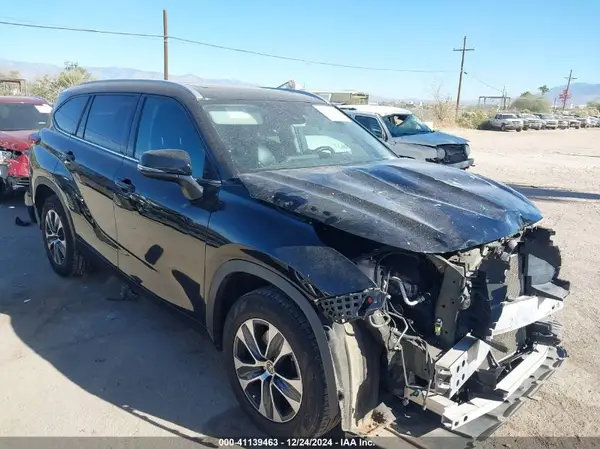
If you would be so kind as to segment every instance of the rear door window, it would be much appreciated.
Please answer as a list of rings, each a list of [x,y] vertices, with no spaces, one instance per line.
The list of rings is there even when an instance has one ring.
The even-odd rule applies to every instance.
[[[63,103],[54,114],[54,121],[57,128],[69,134],[75,134],[83,112],[87,103],[89,97],[84,95],[72,98]]]
[[[128,139],[133,117],[139,96],[135,95],[120,95],[99,95],[94,97],[87,120],[84,135],[84,140],[116,152],[124,152]]]

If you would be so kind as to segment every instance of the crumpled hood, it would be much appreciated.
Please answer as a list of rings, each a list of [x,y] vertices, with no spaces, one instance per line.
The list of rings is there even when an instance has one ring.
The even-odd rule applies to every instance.
[[[394,140],[404,142],[430,146],[434,146],[446,144],[467,144],[468,141],[460,137],[451,135],[440,131],[435,131],[431,133],[427,133],[411,135],[394,138]]]
[[[469,248],[515,234],[524,227],[538,222],[542,217],[538,209],[523,195],[508,187],[475,174],[441,165],[404,159],[394,159],[361,166],[338,166],[270,171],[242,174],[240,178],[252,197],[358,236],[398,248],[421,253],[445,253]]]
[[[32,130],[22,130],[18,131],[0,131],[0,147],[18,151],[24,151],[28,149],[30,145],[29,136],[36,131]]]

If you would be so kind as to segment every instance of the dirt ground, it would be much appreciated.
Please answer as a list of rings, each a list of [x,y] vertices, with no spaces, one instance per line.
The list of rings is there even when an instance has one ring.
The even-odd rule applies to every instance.
[[[565,328],[564,345],[570,357],[563,366],[536,395],[538,401],[530,401],[498,431],[496,435],[513,436],[600,436],[600,353],[600,301],[598,297],[600,292],[600,129],[582,130],[556,130],[517,132],[474,131],[456,130],[455,132],[470,140],[476,166],[474,171],[511,185],[535,201],[545,217],[545,225],[553,228],[557,233],[554,239],[562,250],[563,262],[562,276],[572,282],[572,292],[559,316]]]
[[[214,445],[218,437],[247,436],[254,428],[237,405],[223,374],[219,354],[212,348],[207,338],[167,309],[143,298],[133,302],[110,301],[118,295],[119,284],[100,275],[81,281],[63,280],[52,273],[43,252],[38,228],[13,226],[16,215],[26,217],[20,198],[0,205],[0,436],[177,436]],[[470,140],[476,167],[472,170],[509,184],[536,201],[546,218],[546,224],[557,231],[556,242],[562,247],[564,262],[563,277],[572,281],[572,293],[561,316],[565,329],[565,345],[571,357],[555,376],[497,434],[505,436],[600,436],[600,298],[600,129],[587,130],[503,132],[454,130]]]

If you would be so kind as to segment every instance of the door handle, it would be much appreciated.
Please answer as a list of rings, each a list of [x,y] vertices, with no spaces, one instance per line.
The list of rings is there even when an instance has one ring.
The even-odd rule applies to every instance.
[[[124,193],[126,194],[130,194],[134,192],[135,191],[135,187],[131,182],[131,180],[127,179],[121,179],[123,180],[119,180],[115,181],[116,186]]]
[[[72,163],[75,159],[75,156],[73,152],[71,151],[69,151],[65,153],[64,160],[65,163],[68,164]]]

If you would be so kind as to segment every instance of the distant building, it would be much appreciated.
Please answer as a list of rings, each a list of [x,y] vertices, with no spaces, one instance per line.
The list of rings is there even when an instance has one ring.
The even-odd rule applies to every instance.
[[[311,90],[309,91],[320,96],[326,100],[334,104],[369,104],[369,95],[368,93],[353,91],[317,91]]]

